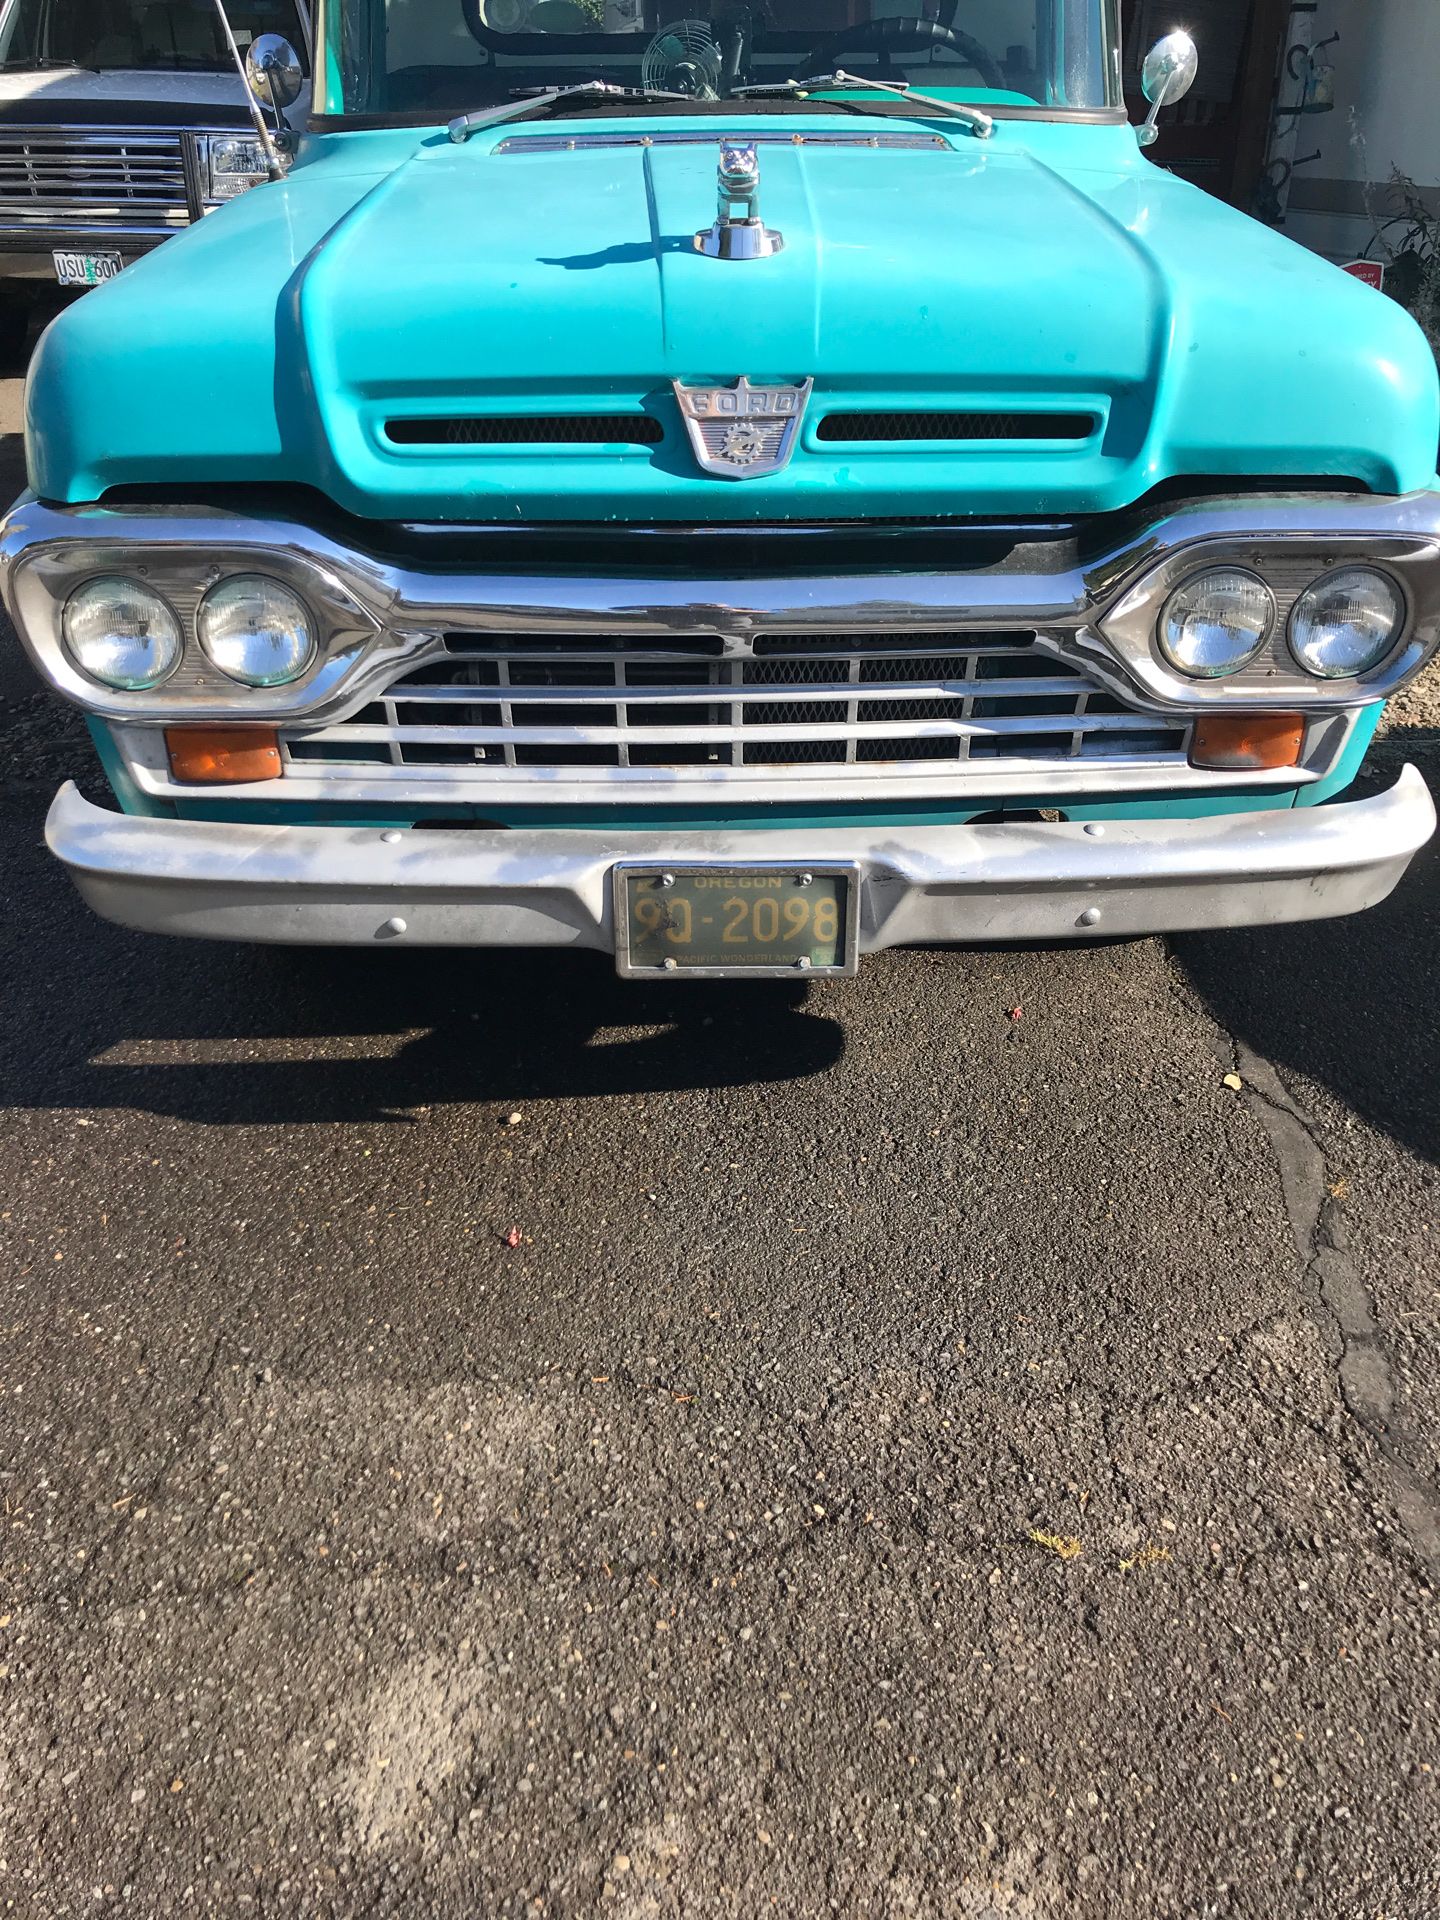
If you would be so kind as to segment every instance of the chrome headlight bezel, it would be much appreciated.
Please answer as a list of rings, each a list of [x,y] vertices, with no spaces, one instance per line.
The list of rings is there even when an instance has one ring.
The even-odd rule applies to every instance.
[[[59,692],[101,718],[159,724],[209,720],[283,720],[325,710],[386,667],[407,650],[322,560],[282,549],[226,541],[219,527],[202,553],[166,541],[121,543],[89,538],[38,542],[19,553],[8,570],[7,595],[19,630],[40,671]],[[74,592],[92,578],[113,576],[129,579],[157,593],[177,616],[182,634],[182,658],[163,680],[143,691],[115,690],[93,679],[72,659],[63,637],[63,610]],[[296,595],[313,620],[314,644],[308,664],[296,678],[270,687],[250,686],[227,674],[210,659],[199,642],[196,615],[205,594],[228,577],[259,574],[273,578]]]
[[[1241,534],[1225,541],[1214,539],[1176,548],[1121,588],[1092,623],[1096,641],[1147,695],[1166,706],[1205,708],[1220,703],[1233,710],[1286,707],[1311,712],[1381,703],[1416,673],[1440,643],[1440,541],[1355,534],[1305,539],[1280,535],[1248,539]],[[1237,670],[1215,678],[1194,677],[1180,670],[1167,655],[1160,629],[1172,597],[1190,579],[1215,568],[1253,573],[1270,589],[1277,610],[1264,642]],[[1393,642],[1374,665],[1359,675],[1323,678],[1305,669],[1290,649],[1292,614],[1305,593],[1331,575],[1357,566],[1381,575],[1398,595],[1402,614]]]

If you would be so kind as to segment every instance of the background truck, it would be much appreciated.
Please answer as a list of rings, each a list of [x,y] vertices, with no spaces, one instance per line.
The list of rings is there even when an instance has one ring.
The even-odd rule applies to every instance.
[[[0,357],[14,357],[22,346],[35,308],[54,305],[59,290],[91,287],[267,175],[243,91],[213,0],[9,0],[0,14]],[[240,0],[229,16],[242,53],[263,32],[278,32],[291,42],[308,68],[308,17],[303,0]]]

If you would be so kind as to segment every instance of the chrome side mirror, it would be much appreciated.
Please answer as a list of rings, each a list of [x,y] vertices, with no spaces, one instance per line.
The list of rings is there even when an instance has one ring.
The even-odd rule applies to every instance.
[[[250,45],[245,56],[246,75],[250,88],[257,98],[272,108],[277,114],[294,102],[303,88],[304,76],[298,55],[290,43],[279,34],[267,33],[258,36]]]
[[[1147,120],[1137,130],[1137,139],[1142,148],[1152,146],[1158,137],[1157,118],[1162,107],[1175,104],[1192,88],[1198,72],[1199,58],[1195,42],[1187,32],[1177,29],[1160,39],[1147,56],[1142,69],[1142,89],[1151,106]]]

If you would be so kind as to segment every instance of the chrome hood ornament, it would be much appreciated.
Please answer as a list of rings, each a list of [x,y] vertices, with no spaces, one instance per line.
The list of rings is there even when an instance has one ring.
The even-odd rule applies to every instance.
[[[717,175],[718,203],[714,225],[694,234],[695,250],[709,257],[730,260],[750,260],[768,257],[784,247],[783,234],[764,226],[758,210],[759,164],[756,145],[721,141]]]
[[[813,382],[812,378],[788,385],[753,385],[742,375],[734,386],[687,387],[674,380],[673,386],[697,464],[706,474],[733,479],[748,479],[773,475],[785,466],[790,457]]]

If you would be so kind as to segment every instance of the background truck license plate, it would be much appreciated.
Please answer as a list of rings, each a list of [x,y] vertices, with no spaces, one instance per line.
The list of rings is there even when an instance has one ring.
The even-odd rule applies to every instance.
[[[54,250],[52,254],[57,281],[62,286],[94,286],[114,277],[121,271],[124,263],[119,252],[79,252]]]

